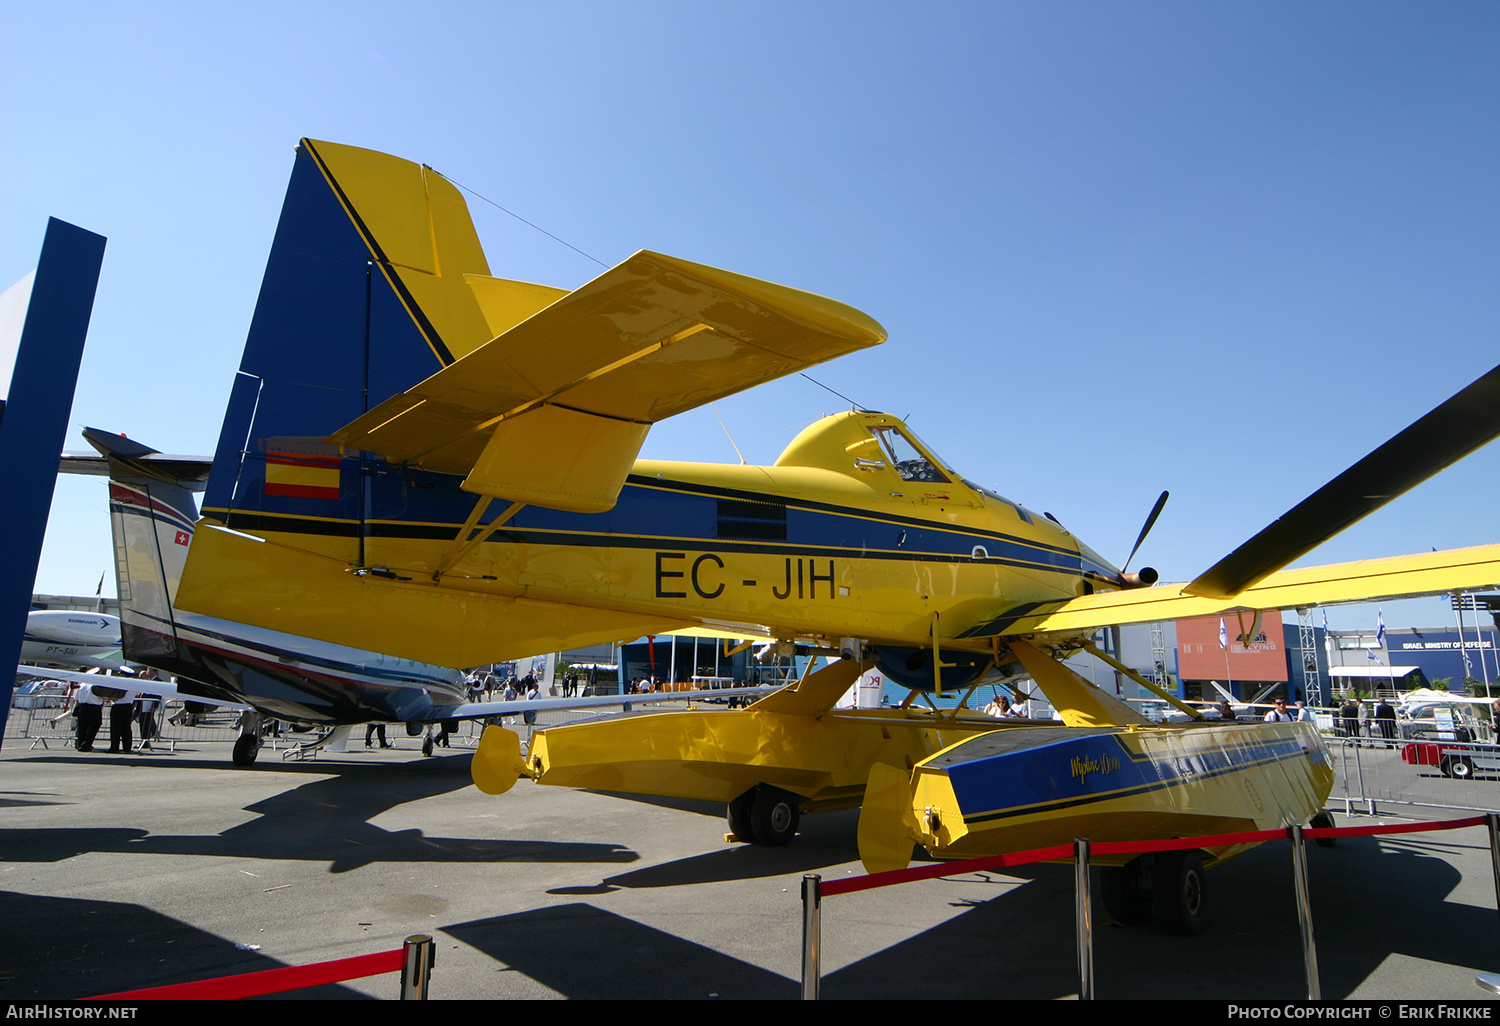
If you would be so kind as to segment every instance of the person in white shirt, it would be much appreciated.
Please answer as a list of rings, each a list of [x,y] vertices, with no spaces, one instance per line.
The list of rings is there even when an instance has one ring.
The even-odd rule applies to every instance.
[[[1264,722],[1292,722],[1295,718],[1293,714],[1288,711],[1285,698],[1276,698],[1273,703],[1273,709],[1265,715]]]
[[[78,688],[72,697],[72,705],[65,705],[63,710],[51,721],[55,724],[70,713],[74,715],[76,724],[75,749],[81,752],[89,752],[93,750],[93,743],[102,724],[104,700],[93,692],[93,684],[84,684]]]

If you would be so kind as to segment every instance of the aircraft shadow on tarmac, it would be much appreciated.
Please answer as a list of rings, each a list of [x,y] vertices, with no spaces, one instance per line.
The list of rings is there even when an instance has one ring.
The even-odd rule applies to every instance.
[[[942,924],[824,975],[821,994],[829,999],[996,998],[1055,999],[1077,994],[1072,867],[1037,864],[1011,873],[955,876],[971,885],[981,878],[1007,888],[989,901],[947,900],[963,911]],[[1287,846],[1272,842],[1209,873],[1211,923],[1203,936],[1173,937],[1153,928],[1106,926],[1102,910],[1095,910],[1094,956],[1096,994],[1102,998],[1299,999],[1307,994]],[[1373,838],[1343,839],[1335,850],[1309,848],[1311,898],[1324,999],[1346,999],[1393,955],[1491,972],[1489,952],[1500,949],[1500,932],[1493,910],[1447,902],[1461,875],[1455,867],[1408,844],[1380,846]],[[794,997],[794,981],[583,903],[455,925],[444,931],[567,997],[738,997]],[[878,891],[823,901],[823,964],[838,964],[840,935],[869,922]],[[790,930],[785,941],[793,957],[801,938]],[[613,879],[652,879],[652,869]],[[940,903],[942,882],[926,885]]]
[[[1095,988],[1098,998],[1298,999],[1307,996],[1288,848],[1271,842],[1208,873],[1211,919],[1204,935],[1191,938],[1171,936],[1150,927],[1103,926],[1103,909],[1096,909],[1094,939]],[[1072,867],[1042,864],[1015,872],[1032,882],[978,905],[942,925],[826,976],[822,992],[828,997],[987,997],[1055,999],[1077,993]],[[1445,903],[1461,874],[1446,861],[1378,845],[1372,837],[1341,841],[1335,850],[1309,848],[1310,894],[1324,999],[1345,999],[1393,954],[1458,965],[1471,964],[1476,951],[1495,950],[1498,937],[1494,911]],[[822,906],[825,937],[843,899],[833,898]],[[903,967],[920,963],[923,972],[902,974]],[[837,958],[836,947],[825,942],[825,958]]]
[[[56,795],[33,792],[0,792],[0,808],[7,808],[37,806],[62,805],[72,803],[65,800],[58,800]],[[22,795],[38,795],[38,797],[18,797]]]
[[[855,840],[858,817],[857,809],[805,818],[795,843],[782,847],[767,847],[734,843],[716,850],[606,878],[596,885],[565,886],[549,890],[550,895],[585,895],[600,894],[623,888],[650,888],[700,884],[807,873],[859,861]]]
[[[794,998],[798,987],[787,978],[721,952],[582,902],[467,922],[443,928],[443,932],[566,997],[574,999],[700,999],[715,995],[721,999]]]
[[[245,807],[260,817],[213,835],[154,835],[145,830],[126,828],[34,828],[0,829],[0,860],[19,862],[55,862],[86,852],[127,852],[329,861],[329,872],[342,873],[376,862],[447,863],[528,862],[632,863],[639,855],[619,844],[424,836],[420,830],[388,831],[369,821],[401,804],[452,792],[470,785],[466,761],[457,773],[441,759],[428,762],[351,767],[352,771],[329,776],[326,764],[317,779]]]
[[[0,891],[0,920],[17,928],[24,923],[25,942],[5,945],[5,975],[0,977],[0,1000],[13,1001],[41,999],[62,1000],[215,978],[282,967],[286,964],[252,951],[239,951],[232,941],[203,931],[139,905]],[[271,997],[365,999],[369,996],[340,985],[329,985]],[[391,998],[398,993],[394,975],[389,985]]]

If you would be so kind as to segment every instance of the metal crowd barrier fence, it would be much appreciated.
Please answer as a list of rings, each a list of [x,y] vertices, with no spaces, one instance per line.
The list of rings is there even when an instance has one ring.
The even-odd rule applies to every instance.
[[[151,752],[175,753],[179,745],[233,743],[240,735],[238,711],[214,708],[203,714],[190,714],[179,701],[173,700],[153,712],[155,731],[149,739],[144,737],[139,718],[131,726],[137,750],[148,739]],[[31,748],[71,747],[76,737],[75,721],[70,713],[60,718],[62,698],[44,700],[52,704],[38,705],[32,696],[16,696],[5,728],[5,741],[29,742]],[[620,712],[614,705],[594,709],[537,711],[534,723],[526,724],[521,712],[498,717],[506,727],[520,731],[526,740],[531,728],[554,726]],[[265,740],[268,751],[292,750],[318,737],[318,730],[302,732],[282,723],[272,726]],[[462,720],[456,733],[448,735],[449,746],[476,747],[486,723],[482,720]],[[386,723],[387,740],[396,747],[420,748],[423,734],[407,739],[403,723]],[[109,720],[107,709],[95,745],[96,750],[108,746]],[[351,747],[361,746],[360,725],[350,731],[348,743]],[[622,696],[621,704],[628,702],[628,696]]]
[[[186,710],[180,701],[173,700],[150,710],[152,746],[172,751],[176,744],[185,742],[232,741],[239,736],[238,711],[209,708],[206,712],[194,714]],[[64,696],[58,695],[15,694],[12,698],[11,710],[6,725],[5,740],[31,741],[31,747],[50,748],[53,743],[72,743],[77,735],[75,721],[71,712],[63,713]],[[143,718],[138,711],[132,722],[132,734],[137,744],[146,739]],[[95,745],[101,740],[107,745],[109,736],[109,714],[107,706]]]
[[[292,966],[207,980],[101,995],[81,1000],[116,1001],[152,1000],[235,1000],[303,989],[400,971],[400,1000],[427,1000],[431,971],[435,962],[435,946],[431,935],[414,935],[407,938],[401,949],[300,966]]]
[[[1304,828],[1296,825],[1282,829],[1153,841],[1091,843],[1088,839],[1078,839],[1074,843],[1021,852],[955,861],[824,882],[819,874],[804,874],[801,895],[803,906],[802,999],[815,1000],[820,997],[821,907],[822,898],[917,881],[980,871],[1020,867],[1030,863],[1075,860],[1075,913],[1080,999],[1093,999],[1092,904],[1089,864],[1093,855],[1112,855],[1209,848],[1284,839],[1291,841],[1293,871],[1309,1000],[1322,1000],[1312,922],[1304,839],[1424,832],[1488,825],[1497,905],[1500,910],[1500,813],[1483,816],[1451,821],[1334,828]],[[1479,986],[1500,992],[1500,975],[1482,974],[1475,980]]]
[[[1487,812],[1500,810],[1500,745],[1430,737],[1384,739],[1378,738],[1346,738],[1336,743],[1329,741],[1338,759],[1340,794],[1346,815],[1364,814],[1375,815],[1377,803]]]

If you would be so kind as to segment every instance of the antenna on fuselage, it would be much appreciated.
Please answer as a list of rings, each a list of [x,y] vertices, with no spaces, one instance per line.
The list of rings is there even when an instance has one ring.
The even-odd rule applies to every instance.
[[[821,387],[850,404],[852,408],[860,412],[870,412],[869,410],[828,386],[820,382],[803,372],[799,372],[800,376]]]
[[[722,418],[717,412],[715,404],[710,402],[710,408],[723,429],[739,459],[741,465],[747,465],[747,461],[738,447],[730,432]]]

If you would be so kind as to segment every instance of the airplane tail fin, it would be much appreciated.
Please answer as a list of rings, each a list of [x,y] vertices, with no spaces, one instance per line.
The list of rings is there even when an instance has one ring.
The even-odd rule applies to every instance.
[[[110,479],[110,508],[121,616],[122,646],[126,660],[145,663],[177,655],[176,625],[172,606],[183,571],[197,516],[192,491],[167,467],[145,461],[158,451],[118,435],[89,428],[84,430],[84,438],[107,459]]]
[[[427,166],[357,147],[301,139],[260,292],[226,414],[203,507],[205,516],[254,533],[268,514],[359,521],[364,513],[362,490],[353,486],[363,471],[359,457],[325,441],[333,432],[483,345],[501,331],[552,302],[564,291],[492,278],[463,197],[454,186]]]

